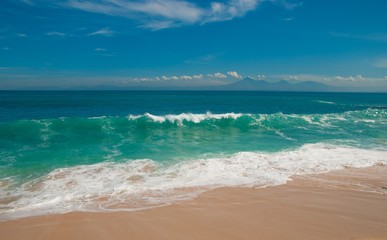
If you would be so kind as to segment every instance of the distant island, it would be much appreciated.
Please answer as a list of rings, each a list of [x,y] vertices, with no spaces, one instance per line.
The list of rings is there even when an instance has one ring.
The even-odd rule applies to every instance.
[[[134,83],[130,85],[115,85],[111,84],[89,85],[81,85],[70,87],[46,86],[26,87],[22,87],[6,90],[23,91],[251,91],[284,92],[362,92],[385,93],[387,90],[369,86],[371,87],[345,86],[333,86],[313,81],[291,82],[284,80],[275,81],[257,80],[251,77],[247,77],[241,80],[229,83],[215,85],[187,86],[183,86],[171,81],[167,84],[163,82],[152,81],[139,83]]]
[[[248,91],[314,91],[318,92],[323,91],[340,91],[340,88],[334,87],[319,83],[311,81],[307,81],[298,83],[291,83],[287,81],[283,80],[276,82],[270,82],[263,80],[256,80],[252,78],[247,77],[242,80],[228,84],[220,86],[213,87],[212,91],[213,90]]]
[[[328,85],[312,81],[307,81],[296,83],[292,83],[284,80],[273,82],[262,80],[258,80],[248,77],[247,77],[239,81],[220,85],[202,86],[177,86],[171,85],[167,86],[163,85],[164,86],[153,85],[149,82],[143,85],[120,86],[116,85],[79,86],[68,89],[47,88],[42,90],[95,90],[99,91],[104,90],[109,90],[113,91],[118,90],[147,91],[174,91],[178,90],[185,91],[268,91],[291,92],[380,92],[379,89],[372,88],[348,87],[341,87]],[[27,90],[33,90],[32,88]]]

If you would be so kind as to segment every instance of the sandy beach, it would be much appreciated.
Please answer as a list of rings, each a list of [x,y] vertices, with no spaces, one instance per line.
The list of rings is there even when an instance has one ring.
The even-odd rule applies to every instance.
[[[30,239],[213,239],[355,239],[387,239],[387,179],[382,176],[387,176],[387,167],[382,166],[363,169],[348,169],[324,174],[295,177],[294,180],[285,185],[262,188],[227,188],[217,189],[203,194],[196,199],[182,202],[169,206],[133,212],[95,213],[75,213],[27,218],[17,220],[1,222],[0,227],[1,239],[5,240]]]

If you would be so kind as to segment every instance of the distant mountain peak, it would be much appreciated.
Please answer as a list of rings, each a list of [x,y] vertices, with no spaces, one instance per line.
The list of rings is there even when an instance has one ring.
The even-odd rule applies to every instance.
[[[269,83],[263,80],[257,80],[250,77],[247,77],[243,79],[229,84],[227,85],[255,85],[265,83]]]

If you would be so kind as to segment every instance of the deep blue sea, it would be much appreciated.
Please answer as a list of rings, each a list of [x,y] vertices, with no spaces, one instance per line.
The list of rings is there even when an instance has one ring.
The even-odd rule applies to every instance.
[[[0,91],[0,219],[10,219],[28,216],[75,211],[103,211],[132,210],[161,205],[189,198],[205,190],[226,186],[265,186],[285,183],[294,175],[313,174],[350,167],[364,167],[380,164],[387,164],[387,94],[369,93],[298,93],[274,92],[114,91]]]

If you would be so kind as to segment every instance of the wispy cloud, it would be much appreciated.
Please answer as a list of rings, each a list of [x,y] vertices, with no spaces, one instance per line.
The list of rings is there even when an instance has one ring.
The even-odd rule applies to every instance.
[[[21,33],[17,33],[18,38],[19,37],[23,37],[21,38],[27,37],[27,34]]]
[[[52,31],[48,32],[45,34],[48,36],[57,36],[62,37],[67,36],[67,34],[62,32]]]
[[[98,56],[111,57],[113,57],[117,55],[117,53],[108,51],[107,49],[103,48],[95,48],[94,51]]]
[[[142,26],[141,24],[141,28],[156,30],[160,30],[164,29],[171,28],[179,26],[180,25],[173,21],[165,20],[167,21],[153,21],[146,23],[145,22]]]
[[[108,51],[104,48],[95,48],[94,51],[99,52],[105,52]]]
[[[294,20],[294,18],[292,17],[287,17],[289,18],[285,18],[282,20],[289,22]]]
[[[343,81],[358,82],[366,80],[366,78],[365,78],[361,75],[358,75],[354,76],[337,76],[329,78],[325,78],[325,80],[334,81]]]
[[[209,74],[205,75],[210,78],[224,79],[228,77],[224,74],[222,73],[217,72],[219,73]]]
[[[2,50],[5,51],[9,51],[11,49],[8,47],[3,47]]]
[[[242,76],[240,75],[235,71],[231,71],[227,72],[227,74],[235,78],[242,79]]]
[[[312,81],[326,83],[341,83],[358,82],[365,81],[370,78],[363,77],[361,74],[355,75],[343,76],[339,75],[333,76],[315,75],[311,74],[296,74],[294,75],[290,74],[286,74],[284,75],[274,75],[269,77],[271,78],[281,80],[287,80],[285,81],[295,82]]]
[[[380,90],[384,90],[383,89],[387,90],[387,82],[385,78],[381,77],[369,77],[361,75],[357,75],[353,76],[349,75],[351,76],[342,76],[324,77],[322,81],[320,82],[326,83],[331,85],[342,86],[346,86],[365,87],[365,88],[372,87],[380,87]]]
[[[193,75],[192,77],[193,79],[197,79],[198,80],[203,78],[205,76],[202,74],[196,74],[198,75]]]
[[[215,73],[214,76],[216,78],[227,78],[227,76],[221,73]]]
[[[337,37],[348,38],[365,40],[372,41],[383,42],[387,42],[387,33],[381,33],[365,34],[361,34],[343,33],[331,32],[330,34]]]
[[[204,24],[209,22],[224,21],[243,16],[248,12],[256,9],[259,4],[266,0],[229,0],[225,2],[210,2],[205,8],[189,1],[167,0],[141,0],[137,1],[119,0],[106,0],[102,1],[80,0],[70,0],[61,4],[67,7],[78,9],[83,11],[108,15],[115,16],[124,17],[137,20],[141,23],[140,27],[156,30],[187,25],[200,24]]]
[[[246,13],[255,9],[261,1],[255,0],[231,0],[225,3],[215,2],[211,2],[211,8],[204,11],[206,12],[204,16],[206,16],[202,19],[202,23],[218,21],[223,21],[230,20],[237,17],[241,17],[245,15]]]
[[[167,75],[152,77],[140,77],[132,78],[130,81],[126,80],[129,82],[137,82],[135,83],[142,82],[165,81],[188,81],[209,80],[216,80],[227,79],[227,77],[224,73],[216,72],[218,73],[208,74],[204,74],[184,75],[179,75],[165,76]]]
[[[349,75],[345,76],[341,75],[331,76],[324,75],[304,74],[295,74],[297,75],[292,74],[286,75],[274,75],[266,77],[272,81],[285,80],[291,82],[297,82],[312,81],[326,84],[335,86],[339,86],[366,87],[375,87],[379,86],[387,90],[387,80],[383,77],[370,77],[363,75],[359,74],[355,75]]]
[[[38,2],[44,2],[57,6],[81,10],[87,12],[95,13],[126,18],[133,19],[139,22],[139,27],[154,30],[159,30],[163,29],[197,24],[201,25],[211,22],[227,21],[235,18],[242,17],[249,12],[254,10],[262,3],[266,2],[278,5],[287,9],[292,10],[302,5],[302,2],[290,2],[286,0],[234,0],[212,1],[202,1],[206,4],[199,5],[192,0],[138,0],[134,1],[126,0],[56,0],[52,1],[44,0],[35,0]],[[35,5],[35,1],[29,0],[19,0],[30,5]]]
[[[287,75],[289,76],[285,76],[284,75],[283,80],[290,81],[303,81],[303,77],[302,77],[295,75]]]
[[[289,10],[293,10],[294,9],[302,6],[303,4],[304,3],[300,1],[298,2],[290,2],[286,0],[269,0],[269,1],[278,5],[280,5],[284,7]]]
[[[112,29],[105,27],[107,28],[103,28],[91,33],[87,34],[87,36],[112,36],[116,33],[115,32],[111,30]]]
[[[65,5],[68,7],[90,12],[135,19],[143,23],[141,26],[145,28],[155,29],[153,30],[168,28],[179,25],[186,24],[192,24],[198,22],[201,18],[203,13],[202,9],[198,7],[194,4],[186,1],[168,0],[156,0],[138,1],[116,0],[92,1],[70,0]]]

